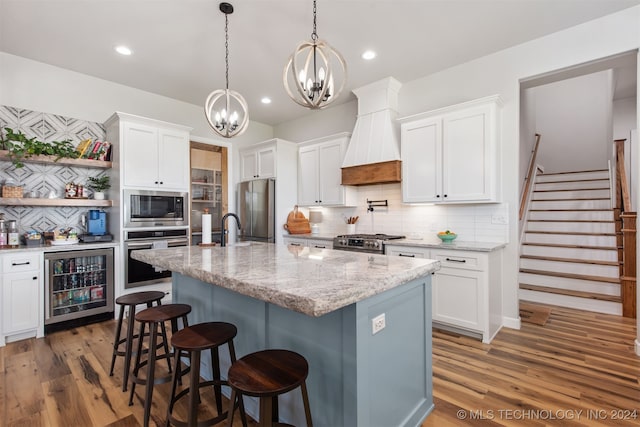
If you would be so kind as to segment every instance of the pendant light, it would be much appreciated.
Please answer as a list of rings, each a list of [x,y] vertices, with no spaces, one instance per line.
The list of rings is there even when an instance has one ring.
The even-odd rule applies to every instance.
[[[286,64],[283,74],[283,82],[286,90],[291,99],[300,105],[312,109],[321,109],[333,102],[339,95],[344,87],[347,75],[345,62],[341,54],[322,40],[318,39],[316,17],[316,1],[313,0],[313,30],[310,41],[303,41],[298,45]],[[337,91],[335,84],[336,80],[340,82]]]
[[[234,10],[232,5],[223,1],[219,6],[220,11],[225,14],[225,39],[226,89],[221,89],[211,92],[208,96],[205,103],[205,114],[208,122],[214,132],[223,137],[230,138],[240,135],[246,130],[249,119],[247,101],[237,92],[229,89],[229,48],[228,25],[228,17]]]

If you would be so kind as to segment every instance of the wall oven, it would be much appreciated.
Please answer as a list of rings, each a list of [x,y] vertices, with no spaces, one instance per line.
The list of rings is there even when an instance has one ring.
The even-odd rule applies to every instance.
[[[132,251],[142,249],[147,249],[188,246],[188,229],[168,229],[166,230],[157,230],[125,231],[124,251],[125,259],[124,271],[125,277],[125,289],[171,281],[171,271],[166,270],[160,271],[154,267],[146,263],[133,259],[131,256]]]
[[[124,190],[123,200],[124,206],[124,228],[154,227],[160,227],[171,226],[176,227],[188,225],[188,217],[187,213],[188,205],[188,193],[182,192],[173,192],[138,190]]]

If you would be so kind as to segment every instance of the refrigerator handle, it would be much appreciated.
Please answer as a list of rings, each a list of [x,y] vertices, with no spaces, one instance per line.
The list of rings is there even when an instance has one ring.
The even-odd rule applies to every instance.
[[[45,258],[44,263],[44,269],[45,267],[44,275],[44,279],[45,307],[45,320],[50,319],[50,307],[51,287],[49,270],[50,260]]]

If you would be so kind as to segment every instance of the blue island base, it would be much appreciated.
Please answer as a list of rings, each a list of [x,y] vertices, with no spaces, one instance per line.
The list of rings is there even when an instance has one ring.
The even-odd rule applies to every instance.
[[[237,357],[267,348],[281,348],[298,352],[307,359],[310,368],[307,384],[314,426],[322,427],[362,427],[419,426],[433,408],[432,385],[431,329],[431,276],[427,275],[387,291],[319,317],[309,316],[173,272],[173,302],[189,304],[193,307],[189,319],[191,324],[209,321],[224,321],[237,325],[238,334],[234,341]],[[280,421],[300,426],[306,426],[300,389],[296,389],[280,397]],[[257,399],[244,397],[247,412],[256,419],[258,412]],[[372,320],[382,314],[385,318],[385,327],[376,334],[372,332]],[[221,368],[224,378],[231,362],[224,347],[221,351]],[[208,351],[203,357],[202,377],[210,379],[211,372]]]

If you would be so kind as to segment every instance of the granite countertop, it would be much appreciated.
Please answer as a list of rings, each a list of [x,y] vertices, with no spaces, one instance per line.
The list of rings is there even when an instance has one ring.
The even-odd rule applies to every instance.
[[[453,242],[445,243],[437,238],[415,239],[409,238],[387,241],[385,245],[394,245],[412,247],[421,247],[434,249],[453,250],[462,250],[484,252],[489,252],[506,247],[506,243],[496,242],[483,242],[467,241],[469,242],[454,240]]]
[[[336,234],[323,233],[313,234],[309,233],[303,234],[290,234],[286,233],[288,234],[283,234],[283,237],[288,238],[300,238],[307,239],[322,240],[333,241],[333,239],[338,235]]]
[[[242,245],[206,248],[194,246],[159,249],[136,250],[131,253],[132,258],[246,295],[251,297],[311,316],[318,317],[401,285],[439,269],[440,261],[365,254],[361,253],[271,244],[258,242],[243,242]]]
[[[0,248],[0,255],[8,254],[13,252],[22,251],[30,251],[28,252],[36,251],[48,253],[49,252],[75,251],[79,250],[109,248],[116,247],[120,244],[115,241],[110,242],[81,243],[66,245],[44,245],[32,246],[20,245],[19,248]]]

